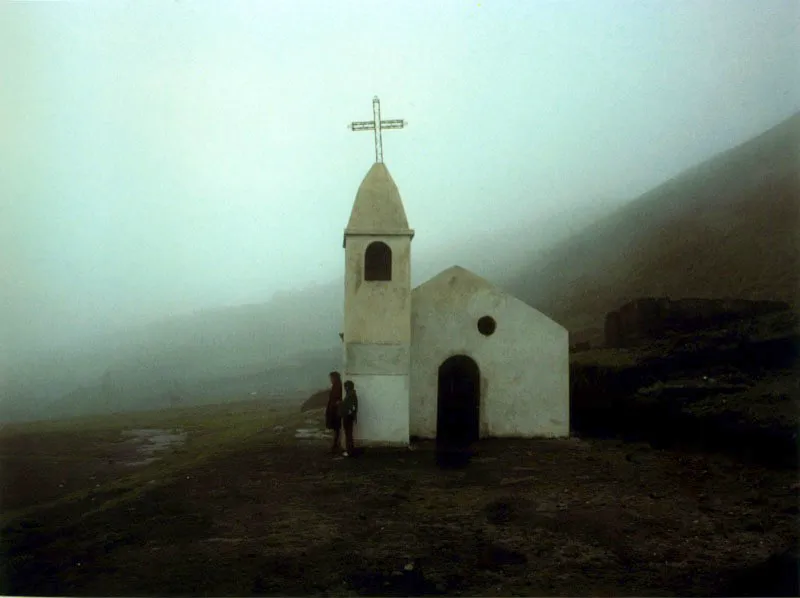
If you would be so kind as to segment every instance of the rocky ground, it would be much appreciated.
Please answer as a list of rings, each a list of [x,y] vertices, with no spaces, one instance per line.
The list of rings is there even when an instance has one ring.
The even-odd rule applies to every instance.
[[[296,431],[320,428],[322,412],[260,414],[253,405],[234,425],[240,429],[235,450],[187,463],[185,450],[198,450],[219,428],[189,422],[187,445],[160,461],[141,466],[127,484],[109,482],[7,519],[2,539],[9,563],[1,591],[18,595],[374,595],[727,595],[733,587],[760,595],[781,594],[782,561],[769,558],[788,549],[796,539],[798,477],[793,470],[742,464],[729,457],[662,450],[615,440],[485,441],[464,468],[438,468],[432,446],[423,443],[412,450],[368,450],[353,460],[331,456],[324,439]],[[758,573],[758,567],[773,567],[768,575]]]
[[[798,468],[798,416],[800,412],[800,326],[796,312],[785,311],[728,323],[723,327],[675,335],[626,349],[598,349],[574,354],[571,365],[571,412],[573,429],[585,435],[605,437],[614,436],[649,442],[657,446],[724,452],[738,459]]]

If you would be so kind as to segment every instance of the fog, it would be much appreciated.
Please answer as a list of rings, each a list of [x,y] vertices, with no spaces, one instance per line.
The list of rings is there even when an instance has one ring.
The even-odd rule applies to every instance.
[[[2,341],[6,355],[63,344],[96,334],[202,309],[268,301],[273,294],[338,279],[344,266],[341,239],[358,185],[375,158],[372,133],[348,131],[350,121],[372,119],[372,96],[380,96],[383,118],[406,119],[407,129],[384,132],[384,158],[400,190],[415,237],[414,259],[460,260],[447,249],[461,241],[545,219],[569,221],[574,213],[619,205],[705,158],[760,133],[800,108],[798,10],[796,1],[735,1],[413,2],[177,2],[7,3],[0,10],[0,188],[2,260]]]

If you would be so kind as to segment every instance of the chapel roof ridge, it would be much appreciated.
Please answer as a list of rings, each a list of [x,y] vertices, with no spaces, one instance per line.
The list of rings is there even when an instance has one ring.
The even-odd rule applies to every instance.
[[[444,269],[419,285],[414,290],[420,289],[430,284],[440,284],[449,278],[453,278],[476,283],[480,286],[488,288],[496,288],[500,290],[495,284],[485,278],[458,264],[454,264]]]

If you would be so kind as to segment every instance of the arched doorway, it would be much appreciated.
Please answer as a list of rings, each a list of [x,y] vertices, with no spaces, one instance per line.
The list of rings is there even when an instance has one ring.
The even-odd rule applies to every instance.
[[[457,450],[467,448],[479,439],[480,405],[480,373],[477,363],[466,355],[457,355],[449,358],[440,365],[438,372],[437,431],[437,447]]]

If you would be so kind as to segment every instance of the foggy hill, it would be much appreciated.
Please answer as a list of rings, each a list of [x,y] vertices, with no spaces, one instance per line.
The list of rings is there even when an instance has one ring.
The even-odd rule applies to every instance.
[[[799,280],[800,258],[800,112],[757,137],[696,166],[647,193],[541,255],[528,251],[526,264],[511,274],[505,286],[513,293],[567,326],[573,332],[595,329],[594,339],[602,328],[604,314],[629,300],[643,296],[718,298],[773,299],[795,303]]]
[[[272,391],[317,389],[329,370],[341,367],[340,333],[343,313],[343,272],[335,280],[306,288],[276,293],[268,303],[205,310],[97,338],[88,344],[41,353],[34,358],[14,365],[0,394],[3,398],[3,417],[29,417],[32,413],[64,414],[75,411],[141,408],[165,403],[167,394],[179,392],[197,401],[214,395],[224,400],[243,396],[272,384]],[[418,285],[455,262],[494,279],[503,274],[534,236],[538,248],[567,238],[605,209],[587,203],[579,216],[556,213],[541,217],[523,230],[489,231],[471,238],[435,245],[426,256],[415,256],[411,282]]]
[[[717,297],[793,300],[798,283],[800,188],[798,177],[798,148],[800,113],[747,143],[710,159],[614,211],[589,203],[569,205],[570,213],[557,213],[535,219],[527,227],[487,232],[484,236],[438,246],[431,255],[415,257],[411,281],[416,285],[456,262],[495,282],[567,326],[573,334],[593,328],[597,339],[605,313],[638,296]],[[342,275],[330,282],[304,289],[278,293],[267,303],[203,311],[96,339],[90,346],[49,352],[26,364],[17,364],[2,389],[4,418],[13,403],[23,412],[67,412],[77,405],[126,409],[164,400],[165,393],[180,391],[197,399],[217,396],[222,400],[257,390],[315,390],[329,370],[340,366],[340,339],[343,298]]]
[[[210,386],[218,379],[256,375],[272,369],[290,366],[297,360],[291,356],[297,353],[308,354],[338,346],[343,303],[340,285],[327,284],[290,294],[277,294],[272,301],[260,304],[210,310],[173,318],[94,339],[91,344],[40,353],[36,358],[15,365],[7,377],[3,391],[3,416],[13,400],[23,397],[26,404],[39,403],[43,406],[60,397],[75,401],[74,389],[86,396],[99,392],[101,377],[106,377],[114,387],[128,393],[131,397],[160,395],[175,388],[195,388],[204,384]]]
[[[328,373],[338,362],[341,352],[339,347],[332,349],[306,352],[299,358],[265,370],[262,365],[260,370],[253,373],[242,373],[233,368],[229,376],[199,376],[179,378],[168,367],[161,371],[166,375],[139,376],[133,371],[120,370],[102,378],[101,383],[77,388],[65,396],[46,403],[37,410],[19,413],[17,419],[35,418],[42,412],[55,419],[100,413],[121,412],[165,408],[170,406],[173,396],[181,399],[181,405],[196,405],[258,398],[281,397],[305,398],[305,393],[311,388],[318,388],[326,383]]]

